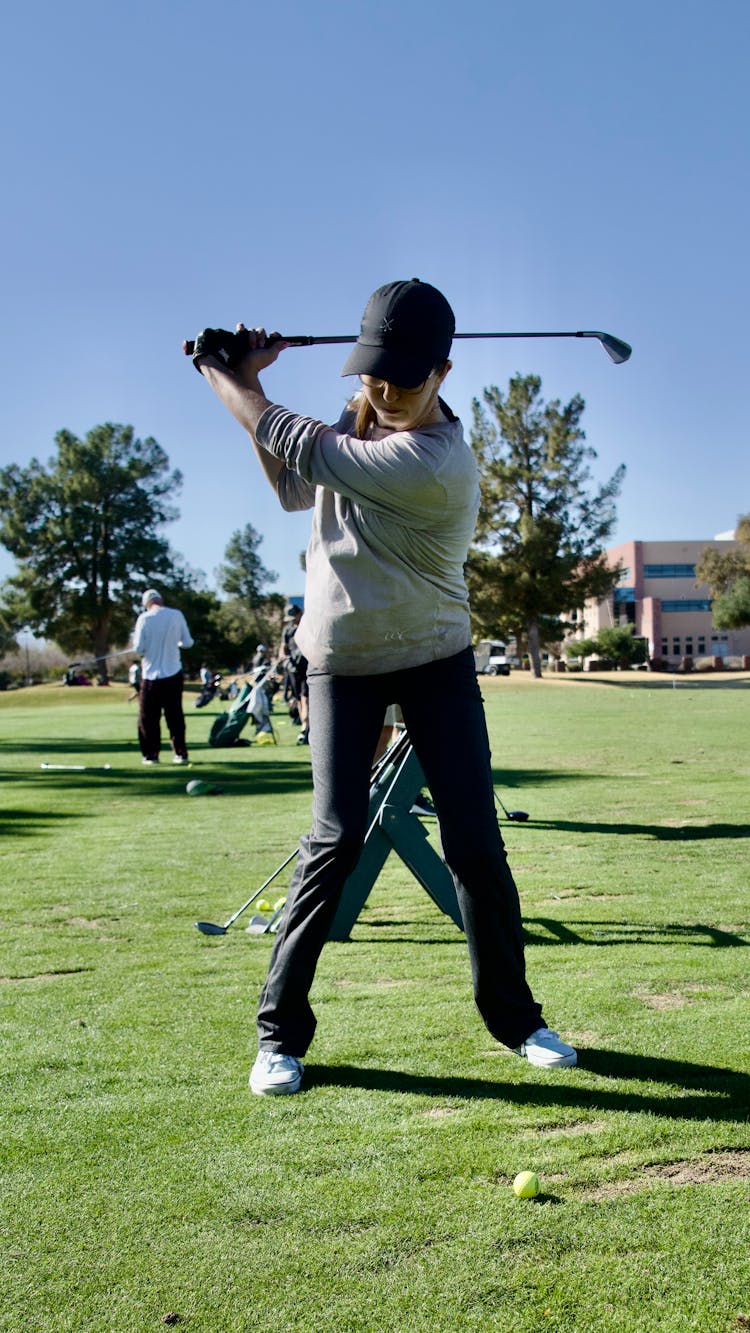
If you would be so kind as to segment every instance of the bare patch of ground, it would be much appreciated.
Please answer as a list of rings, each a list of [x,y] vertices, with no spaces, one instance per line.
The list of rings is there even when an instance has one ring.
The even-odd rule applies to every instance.
[[[10,984],[28,981],[47,980],[55,980],[61,978],[72,976],[91,971],[89,967],[79,967],[70,969],[63,969],[55,971],[19,976],[0,976],[0,984]]]
[[[546,1126],[533,1131],[533,1137],[550,1137],[568,1135],[579,1135],[594,1134],[600,1132],[608,1127],[606,1121],[583,1121],[579,1122],[569,1122]]]
[[[667,1011],[682,1008],[691,1003],[697,998],[702,997],[707,998],[720,992],[722,988],[707,983],[693,982],[687,982],[672,990],[661,993],[655,993],[640,989],[631,992],[632,996],[651,1009]]]
[[[685,1006],[689,1002],[685,996],[676,992],[668,992],[661,994],[655,994],[634,992],[634,998],[638,999],[648,1007],[655,1010],[664,1011],[679,1009]]]
[[[750,1149],[740,1149],[714,1152],[692,1160],[654,1164],[643,1167],[639,1176],[608,1182],[585,1194],[585,1200],[595,1202],[618,1196],[636,1193],[648,1187],[648,1182],[656,1179],[675,1186],[722,1183],[734,1181],[750,1181]]]

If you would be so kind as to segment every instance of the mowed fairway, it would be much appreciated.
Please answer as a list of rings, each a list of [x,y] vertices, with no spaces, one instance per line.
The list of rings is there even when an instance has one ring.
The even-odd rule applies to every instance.
[[[491,680],[484,686],[499,794],[508,808],[530,811],[528,823],[501,822],[523,902],[530,976],[550,1024],[579,1047],[580,1067],[555,1074],[537,1070],[493,1044],[473,1008],[464,938],[392,856],[348,942],[326,946],[312,996],[319,1023],[302,1095],[276,1099],[252,1098],[246,1084],[254,1046],[254,1012],[271,942],[245,933],[246,916],[223,938],[198,934],[195,919],[225,921],[291,851],[310,816],[309,752],[277,709],[278,747],[211,751],[205,739],[221,704],[196,713],[186,698],[192,769],[142,769],[127,691],[42,687],[0,695],[1,856],[0,1055],[0,1331],[146,1333],[169,1324],[197,1333],[268,1329],[328,1333],[501,1331],[721,1331],[750,1326],[750,685],[746,677],[667,680],[614,674],[607,679]],[[510,1182],[524,1168],[540,1174],[541,1195],[518,1200]],[[194,776],[223,784],[223,796],[190,800],[184,786]],[[434,719],[451,746],[450,700]],[[40,769],[42,763],[93,765],[84,772]],[[287,871],[268,891],[274,901],[289,883]]]

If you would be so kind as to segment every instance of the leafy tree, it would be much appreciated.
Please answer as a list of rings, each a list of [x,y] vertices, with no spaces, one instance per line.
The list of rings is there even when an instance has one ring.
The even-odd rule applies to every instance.
[[[595,637],[574,642],[566,645],[567,656],[580,657],[596,655],[606,659],[610,659],[622,666],[646,662],[647,644],[643,638],[635,636],[634,626],[629,625],[603,627]]]
[[[563,408],[557,399],[545,404],[541,398],[541,379],[535,375],[511,377],[506,395],[493,385],[483,391],[483,404],[474,399],[471,442],[480,470],[481,498],[476,545],[470,550],[467,571],[474,626],[479,637],[511,637],[527,644],[534,676],[541,676],[541,646],[559,642],[568,625],[564,614],[581,609],[588,599],[605,597],[618,580],[619,570],[608,567],[603,546],[615,523],[615,502],[626,470],[620,465],[608,482],[591,491],[589,461],[597,457],[579,426],[585,404],[578,394]]]
[[[258,644],[262,641],[272,653],[280,640],[283,628],[285,600],[281,594],[270,594],[253,610],[249,609],[246,603],[237,598],[231,598],[221,604],[215,616],[215,623],[220,631],[234,664],[250,662]]]
[[[241,599],[252,611],[261,605],[264,595],[263,589],[266,585],[277,581],[278,575],[264,566],[258,553],[263,538],[248,523],[243,530],[237,530],[232,534],[225,550],[225,564],[219,567],[217,574],[221,588],[231,597]]]
[[[27,624],[71,653],[82,651],[103,659],[115,642],[124,642],[132,629],[134,605],[144,586],[168,578],[172,564],[169,545],[157,530],[178,515],[167,499],[181,485],[181,473],[169,470],[168,456],[153,438],[137,439],[131,426],[108,423],[92,428],[83,440],[63,429],[56,436],[57,454],[44,466],[35,458],[26,469],[15,464],[0,470],[0,541],[16,559],[19,571],[3,585],[6,612],[13,624]]]
[[[259,554],[259,548],[263,540],[250,523],[244,529],[234,531],[225,550],[225,563],[218,568],[217,574],[222,590],[228,594],[228,600],[222,605],[218,615],[218,623],[227,641],[233,645],[237,658],[247,661],[251,658],[258,643],[273,644],[280,638],[283,619],[284,598],[279,593],[265,593],[266,585],[277,580],[278,574],[264,566]]]
[[[740,517],[735,536],[740,545],[731,551],[723,553],[713,548],[706,548],[696,568],[697,578],[709,586],[712,596],[712,612],[714,624],[720,628],[740,628],[750,625],[750,514]]]

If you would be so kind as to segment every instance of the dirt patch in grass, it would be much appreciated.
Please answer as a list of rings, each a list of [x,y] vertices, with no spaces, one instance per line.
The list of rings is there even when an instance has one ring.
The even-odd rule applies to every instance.
[[[693,1002],[698,997],[708,998],[720,991],[719,987],[705,983],[683,983],[679,988],[661,993],[655,993],[639,989],[632,992],[633,997],[639,1000],[650,1009],[666,1011],[680,1009]]]
[[[607,1121],[583,1121],[581,1122],[569,1122],[546,1126],[534,1131],[534,1137],[550,1137],[564,1135],[580,1135],[597,1133],[607,1128]]]
[[[659,994],[634,992],[634,998],[638,999],[645,1005],[653,1010],[665,1011],[683,1008],[689,1002],[685,996],[677,992],[667,992]]]
[[[73,976],[86,972],[90,972],[93,969],[86,967],[75,968],[17,976],[0,976],[0,984],[10,984],[28,981],[41,981],[54,980],[66,977]]]
[[[605,1184],[585,1195],[586,1200],[595,1202],[618,1196],[635,1193],[647,1188],[647,1181],[657,1179],[676,1186],[721,1183],[750,1180],[750,1150],[730,1150],[712,1153],[692,1160],[655,1164],[643,1167],[640,1175],[629,1179],[617,1180]]]
[[[675,1184],[692,1184],[706,1182],[718,1182],[728,1180],[750,1180],[750,1150],[734,1150],[713,1153],[697,1160],[658,1164],[644,1168],[644,1174],[667,1180]]]

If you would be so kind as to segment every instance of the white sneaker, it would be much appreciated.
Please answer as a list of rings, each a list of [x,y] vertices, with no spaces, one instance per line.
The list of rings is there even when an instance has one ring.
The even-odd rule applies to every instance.
[[[249,1084],[252,1092],[258,1095],[274,1095],[293,1094],[298,1092],[301,1084],[304,1068],[300,1060],[293,1056],[263,1049],[259,1051],[249,1078]]]
[[[187,765],[189,762],[188,756],[183,754],[175,754],[172,761],[174,765]]]
[[[545,1027],[541,1027],[532,1033],[520,1047],[515,1049],[517,1054],[527,1059],[531,1065],[546,1068],[572,1067],[577,1065],[577,1054],[574,1048],[561,1040],[559,1034]]]

